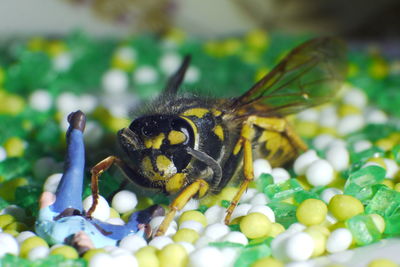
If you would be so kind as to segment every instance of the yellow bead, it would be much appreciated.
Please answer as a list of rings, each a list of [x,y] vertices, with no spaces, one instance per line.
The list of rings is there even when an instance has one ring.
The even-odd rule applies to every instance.
[[[348,195],[344,195],[338,194],[340,195],[335,195],[331,200],[328,206],[329,211],[340,221],[343,221],[363,212],[364,212],[364,207],[362,203],[356,198]]]
[[[377,157],[375,158],[370,158],[366,161],[369,162],[375,163],[377,164],[381,167],[385,169],[387,168],[386,164],[383,158]]]
[[[339,116],[343,117],[348,115],[359,114],[361,113],[361,110],[357,107],[352,105],[344,104],[340,106],[338,110]]]
[[[375,60],[374,61],[369,68],[369,73],[373,78],[378,79],[382,79],[386,77],[389,73],[389,66],[386,61],[380,58],[379,58]]]
[[[9,224],[5,227],[5,229],[12,230],[14,230],[20,232],[28,230],[28,228],[25,223],[19,222],[15,222],[17,221],[13,222]]]
[[[0,98],[1,102],[0,109],[0,113],[8,114],[12,115],[16,115],[20,113],[21,113],[25,106],[25,102],[23,98],[21,96],[13,94],[10,94],[2,92]]]
[[[311,228],[308,228],[304,231],[306,232],[311,236],[314,242],[314,249],[312,255],[314,257],[320,256],[321,255],[325,252],[326,246],[327,236],[325,235],[321,232],[315,229]]]
[[[7,233],[12,235],[12,236],[16,237],[21,233],[17,231],[12,229],[6,229],[2,232],[5,233]]]
[[[96,249],[91,249],[84,253],[83,258],[87,261],[89,262],[93,256],[99,253],[106,253],[105,249],[101,248],[94,248]]]
[[[204,227],[207,226],[207,220],[205,216],[201,212],[194,210],[188,210],[190,211],[185,211],[180,217],[178,221],[179,226],[182,222],[190,220],[196,221],[201,223]]]
[[[167,267],[171,266],[182,267],[186,266],[188,261],[188,256],[185,248],[182,246],[178,244],[170,244],[166,246],[162,249],[162,250],[158,252],[158,258],[160,263],[160,267]]]
[[[11,137],[4,143],[4,147],[7,153],[7,156],[10,157],[19,157],[23,155],[24,153],[25,148],[24,141],[18,137]]]
[[[114,209],[110,207],[110,216],[108,217],[113,218],[120,218],[120,214]]]
[[[327,213],[328,210],[326,205],[323,201],[316,199],[307,199],[301,203],[297,209],[296,214],[296,216],[299,222],[307,226],[320,224],[321,223],[325,221]]]
[[[385,226],[385,221],[383,217],[378,214],[369,214],[380,233],[383,233],[386,225]]]
[[[313,225],[307,228],[308,229],[313,231],[317,231],[321,233],[327,237],[329,237],[330,233],[330,231],[327,227],[320,225]]]
[[[79,255],[75,248],[66,245],[62,245],[62,246],[57,247],[50,251],[50,255],[61,255],[68,259],[76,259],[80,256]]]
[[[335,128],[329,127],[320,127],[318,130],[318,134],[329,134],[333,136],[337,136],[338,134],[337,135],[337,130]]]
[[[21,245],[20,250],[20,256],[24,258],[26,258],[30,250],[37,247],[43,246],[48,247],[48,246],[47,242],[43,239],[39,237],[35,236],[25,239]]]
[[[349,63],[348,66],[348,77],[354,77],[359,71],[359,67],[357,65],[353,63]]]
[[[329,229],[331,232],[339,228],[346,228],[346,226],[344,222],[342,221],[338,221],[340,222],[336,222],[336,223],[329,226]]]
[[[317,123],[308,121],[298,121],[295,125],[296,132],[301,136],[307,137],[309,138],[313,137],[317,134],[318,128],[319,127]]]
[[[28,49],[32,51],[38,51],[43,50],[46,42],[42,37],[33,37],[35,38],[30,39],[27,44]]]
[[[389,179],[385,179],[380,183],[384,185],[385,185],[391,189],[394,189],[394,184],[393,180]]]
[[[5,182],[0,185],[0,197],[1,197],[7,201],[15,201],[15,192],[18,187],[28,185],[28,180],[25,178],[16,178]]]
[[[111,64],[112,68],[119,69],[126,71],[131,71],[133,70],[135,65],[134,61],[130,60],[127,60],[117,55],[116,55],[112,57],[112,61]]]
[[[139,267],[158,267],[160,266],[160,262],[158,258],[156,253],[157,251],[157,249],[151,246],[147,246],[138,250],[135,254],[135,256],[138,262]]]
[[[228,40],[223,41],[222,45],[222,49],[225,55],[232,55],[238,52],[238,51],[241,47],[241,43],[238,39],[232,38],[226,39]]]
[[[196,242],[199,237],[199,235],[195,230],[186,228],[184,228],[179,230],[178,230],[172,238],[175,242],[185,242],[192,243]]]
[[[266,258],[262,258],[258,260],[251,265],[251,267],[284,267],[284,263],[276,259],[269,257]]]
[[[256,213],[251,213],[243,217],[241,221],[240,222],[240,229],[243,234],[247,237],[251,239],[266,237],[270,233],[272,224],[268,217],[261,213],[254,212]]]
[[[399,192],[400,192],[400,183],[396,183],[394,187],[394,191],[395,190]]]
[[[392,149],[393,148],[395,144],[391,139],[387,138],[383,138],[376,141],[375,145],[384,150],[384,151],[388,151]]]
[[[4,215],[0,215],[0,228],[3,228],[12,223],[15,222],[15,218],[12,215],[8,214],[2,214]]]
[[[278,223],[272,223],[271,225],[271,229],[269,235],[269,236],[274,237],[275,237],[281,233],[283,233],[285,230],[284,226]]]
[[[392,261],[388,259],[380,258],[382,259],[376,259],[371,261],[368,265],[368,267],[398,267],[399,265]]]
[[[258,50],[263,49],[268,46],[269,41],[269,37],[265,31],[261,30],[255,30],[248,33],[245,38],[247,45],[252,48]]]
[[[67,50],[66,46],[64,42],[58,40],[54,40],[47,44],[46,51],[46,52],[52,56],[56,56],[66,51]]]
[[[217,196],[218,201],[226,200],[228,201],[232,201],[238,190],[238,188],[234,187],[225,187]],[[219,204],[221,203],[216,203]]]

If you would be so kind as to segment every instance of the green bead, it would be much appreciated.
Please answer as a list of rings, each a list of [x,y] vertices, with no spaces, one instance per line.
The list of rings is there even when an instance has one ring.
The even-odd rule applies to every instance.
[[[249,247],[242,250],[239,256],[236,260],[234,266],[235,267],[245,267],[249,266],[256,261],[261,258],[266,257],[271,255],[271,251],[270,247],[265,244],[261,244],[261,245]]]
[[[297,222],[296,212],[297,208],[296,206],[288,203],[280,202],[272,202],[267,204],[274,212],[276,222],[281,224],[286,228],[287,228],[292,224],[296,222]]]
[[[265,187],[263,192],[264,192],[269,199],[273,201],[278,201],[286,199],[292,197],[295,193],[304,190],[296,179],[290,179],[282,183],[276,184],[271,184]]]
[[[375,224],[373,220],[370,216],[366,215],[356,215],[345,222],[347,228],[350,230],[357,245],[362,246],[370,244],[379,241],[381,238],[381,234]]]
[[[400,206],[400,193],[385,186],[381,186],[378,190],[365,208],[365,212],[368,214],[372,214],[376,213],[384,217],[384,218],[389,217],[396,213]]]

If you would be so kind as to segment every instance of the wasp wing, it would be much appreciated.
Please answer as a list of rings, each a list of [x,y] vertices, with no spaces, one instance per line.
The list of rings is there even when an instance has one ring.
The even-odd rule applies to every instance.
[[[345,46],[342,41],[334,38],[317,38],[309,41],[299,46],[293,50],[269,73],[259,81],[243,95],[233,100],[232,106],[237,109],[245,108],[256,103],[261,103],[267,106],[269,112],[275,112],[282,115],[288,115],[331,100],[341,85],[346,75],[346,51]]]

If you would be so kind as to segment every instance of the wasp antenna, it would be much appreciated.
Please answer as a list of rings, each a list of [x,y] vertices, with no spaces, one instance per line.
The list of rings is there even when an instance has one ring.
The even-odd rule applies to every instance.
[[[184,78],[186,72],[190,63],[191,57],[190,55],[186,55],[181,65],[174,75],[172,75],[169,79],[165,88],[163,92],[163,95],[175,95],[177,92]]]

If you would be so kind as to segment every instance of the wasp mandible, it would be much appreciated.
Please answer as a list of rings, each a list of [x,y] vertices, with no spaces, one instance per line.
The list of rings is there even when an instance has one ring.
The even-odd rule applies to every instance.
[[[97,205],[98,191],[98,177],[106,170],[115,163],[130,180],[142,187],[157,189],[169,195],[177,195],[170,205],[169,211],[155,235],[163,235],[175,215],[193,197],[200,198],[210,193],[217,193],[235,178],[239,180],[239,188],[227,210],[225,224],[229,223],[233,211],[249,184],[254,179],[253,158],[265,158],[274,166],[279,166],[293,159],[299,152],[307,149],[306,145],[286,121],[285,116],[329,101],[334,97],[346,75],[346,59],[344,45],[340,40],[333,38],[317,38],[304,43],[291,51],[271,72],[266,75],[241,96],[227,99],[215,99],[177,93],[189,65],[190,57],[186,57],[178,70],[169,80],[161,95],[145,108],[139,117],[133,120],[131,124],[118,132],[118,140],[126,154],[124,159],[114,156],[109,156],[91,169],[92,179],[93,204],[88,213],[89,217]]]

